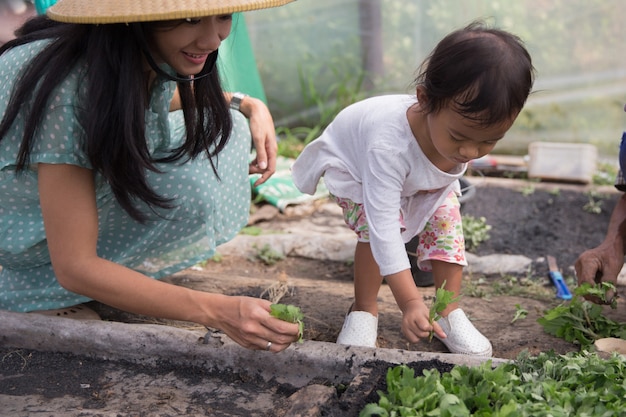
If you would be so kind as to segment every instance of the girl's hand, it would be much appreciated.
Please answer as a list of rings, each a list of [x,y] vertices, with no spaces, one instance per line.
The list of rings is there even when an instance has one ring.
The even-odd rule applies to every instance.
[[[442,329],[436,322],[431,325],[429,322],[429,309],[421,299],[417,299],[408,302],[405,306],[403,313],[402,328],[402,332],[411,343],[416,343],[420,339],[429,337],[431,331],[434,331],[440,338],[445,338],[446,336]]]
[[[248,349],[265,350],[270,346],[269,351],[274,352],[280,352],[288,347],[299,338],[299,327],[297,323],[291,323],[281,320],[270,315],[270,301],[256,298],[235,296],[224,296],[222,307],[217,318],[217,323],[210,327],[217,327],[238,344]]]
[[[401,330],[405,337],[412,343],[417,343],[420,339],[430,337],[431,330],[440,337],[445,339],[446,335],[437,323],[430,324],[429,319],[430,311],[424,302],[421,294],[415,285],[410,269],[407,269],[385,277],[386,280],[403,315]]]
[[[274,122],[269,110],[263,101],[247,95],[242,101],[240,105],[240,112],[249,119],[250,129],[256,152],[256,158],[250,163],[249,170],[249,174],[261,174],[261,177],[255,182],[254,186],[262,184],[273,175],[276,169],[277,144],[276,139]]]

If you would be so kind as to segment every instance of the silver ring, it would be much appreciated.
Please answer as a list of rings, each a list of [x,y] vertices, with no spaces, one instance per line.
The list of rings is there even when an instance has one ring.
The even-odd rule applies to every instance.
[[[266,351],[270,351],[272,344],[272,342],[268,341],[268,342],[265,349]]]

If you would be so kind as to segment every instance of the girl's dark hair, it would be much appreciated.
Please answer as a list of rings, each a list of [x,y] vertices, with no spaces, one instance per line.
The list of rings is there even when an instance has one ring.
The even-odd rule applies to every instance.
[[[228,106],[223,95],[216,67],[209,75],[195,81],[178,83],[187,134],[184,143],[169,155],[155,160],[148,151],[145,127],[145,113],[149,99],[148,85],[144,75],[141,44],[130,25],[120,24],[88,25],[58,23],[40,15],[28,21],[16,32],[17,38],[0,47],[0,54],[11,48],[41,39],[48,39],[52,42],[28,65],[15,86],[5,114],[0,124],[0,142],[21,112],[25,113],[25,129],[16,164],[17,173],[27,168],[37,129],[45,114],[46,106],[52,92],[80,62],[86,62],[85,86],[84,102],[77,102],[75,110],[79,122],[84,130],[83,148],[93,169],[102,175],[110,186],[119,204],[136,220],[145,221],[148,217],[135,206],[137,201],[144,201],[151,209],[172,207],[172,201],[157,194],[148,183],[145,170],[158,171],[155,162],[169,162],[194,158],[205,151],[216,175],[217,156],[227,143],[232,125]],[[148,33],[152,28],[146,23],[143,28]],[[28,108],[30,99],[33,107]]]
[[[450,104],[454,104],[456,110],[465,117],[485,126],[497,124],[516,116],[522,109],[533,86],[535,72],[530,55],[518,37],[503,30],[485,27],[481,22],[474,22],[464,28],[451,33],[441,40],[421,66],[414,84],[424,86],[427,101],[422,108],[428,113],[436,113]]]

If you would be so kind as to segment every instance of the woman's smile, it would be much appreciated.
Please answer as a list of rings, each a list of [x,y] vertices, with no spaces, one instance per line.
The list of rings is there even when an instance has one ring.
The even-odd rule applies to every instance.
[[[204,65],[209,54],[208,53],[198,54],[194,54],[186,52],[183,51],[182,53],[185,58],[191,63],[195,65]]]

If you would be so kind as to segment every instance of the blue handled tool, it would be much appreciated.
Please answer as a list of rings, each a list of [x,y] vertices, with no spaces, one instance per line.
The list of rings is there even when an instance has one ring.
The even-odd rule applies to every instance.
[[[557,290],[556,297],[561,299],[568,300],[572,299],[572,294],[569,289],[562,276],[557,266],[556,259],[552,256],[547,256],[547,258],[549,269],[549,276],[555,286]]]

